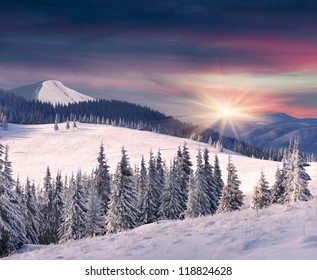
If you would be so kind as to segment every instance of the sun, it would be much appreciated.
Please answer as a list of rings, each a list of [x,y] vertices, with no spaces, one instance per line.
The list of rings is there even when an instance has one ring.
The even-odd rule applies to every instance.
[[[234,115],[235,113],[233,108],[228,107],[224,107],[219,109],[219,114],[220,118],[224,118],[227,119],[233,117],[234,117]]]

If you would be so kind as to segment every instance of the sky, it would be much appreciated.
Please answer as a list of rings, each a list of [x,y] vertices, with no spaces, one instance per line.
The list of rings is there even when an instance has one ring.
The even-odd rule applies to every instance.
[[[241,1],[225,0],[158,0],[152,1],[128,0],[51,0],[43,1],[37,0],[19,1],[11,0],[1,4],[0,15],[0,87],[10,89],[48,79],[55,79],[74,89],[97,98],[111,98],[131,101],[152,107],[168,114],[187,119],[209,120],[220,114],[244,118],[270,112],[284,112],[297,117],[317,117],[317,2],[301,0],[245,0]]]

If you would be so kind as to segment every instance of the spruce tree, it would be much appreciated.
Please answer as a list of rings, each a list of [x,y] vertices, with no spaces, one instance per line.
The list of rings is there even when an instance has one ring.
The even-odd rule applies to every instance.
[[[104,212],[104,215],[106,215],[108,210],[108,206],[110,198],[110,189],[111,181],[109,171],[109,167],[106,160],[104,150],[104,145],[102,144],[101,143],[98,158],[97,157],[98,162],[98,166],[96,169],[95,174],[95,178],[97,190],[99,196],[102,203],[102,208]]]
[[[175,165],[175,160],[172,166],[171,164],[170,170],[168,175],[168,179],[162,194],[162,200],[160,210],[160,219],[164,220],[166,219],[171,220],[175,220],[180,219],[181,213],[182,215],[183,208],[180,203],[182,195],[180,187],[178,183],[176,170]]]
[[[184,143],[182,151],[180,147],[178,147],[177,155],[175,163],[176,163],[176,170],[175,170],[178,174],[178,178],[179,182],[178,183],[181,189],[181,197],[180,204],[182,207],[182,211],[183,213],[186,209],[186,205],[188,197],[188,192],[191,174],[192,172],[192,168],[191,170],[192,164],[190,158],[189,151],[186,143]]]
[[[107,223],[106,230],[110,233],[114,233],[131,229],[137,226],[139,222],[138,220],[140,212],[137,206],[137,193],[135,187],[135,183],[133,179],[133,173],[131,168],[129,162],[128,158],[126,154],[126,150],[122,148],[122,154],[120,162],[118,163],[116,171],[113,178],[112,187],[112,192],[110,197],[109,208],[106,219]]]
[[[209,153],[208,149],[204,149],[203,158],[203,175],[206,181],[206,186],[205,193],[207,194],[209,202],[209,209],[210,214],[215,214],[217,210],[219,197],[218,192],[217,183],[214,177],[213,170],[213,168],[209,162]]]
[[[0,144],[0,255],[4,256],[14,251],[20,247],[27,242],[23,218],[23,210],[21,204],[19,204],[19,198],[14,188],[14,181],[11,177],[12,170],[9,164],[8,166],[8,158],[4,160],[3,157],[4,152],[4,148],[2,144]],[[5,161],[7,161],[7,167],[6,172],[4,169]]]
[[[35,244],[39,244],[40,226],[40,215],[36,196],[35,191],[35,187],[33,183],[32,185],[28,177],[26,182],[25,189],[25,197],[26,213],[24,223],[25,223],[26,235],[29,243]]]
[[[291,148],[289,151],[288,159],[287,168],[285,175],[286,179],[285,180],[285,198],[284,203],[291,203],[301,201],[307,201],[312,198],[312,196],[308,188],[308,182],[310,178],[305,169],[305,163],[299,147],[299,141],[297,138],[292,144]]]
[[[52,205],[53,195],[53,186],[51,174],[49,167],[47,167],[46,174],[43,181],[42,197],[42,201],[40,198],[40,202],[39,204],[41,216],[40,231],[40,235],[39,240],[41,244],[49,244],[54,242],[52,232],[50,220],[51,218]]]
[[[57,131],[59,130],[58,124],[59,122],[59,117],[57,113],[55,117],[54,130]]]
[[[156,168],[155,161],[152,151],[151,150],[150,155],[148,173],[148,182],[144,193],[144,197],[142,202],[141,215],[140,220],[141,224],[153,223],[159,219],[159,212],[161,200],[161,196],[162,192],[161,188],[159,185],[158,173]]]
[[[213,175],[217,191],[218,198],[217,199],[217,206],[219,203],[219,201],[221,197],[223,188],[224,187],[224,183],[222,179],[222,173],[220,167],[219,160],[217,154],[215,155],[214,166],[214,171]]]
[[[275,182],[271,190],[272,201],[273,205],[274,203],[283,204],[285,199],[285,170],[284,168],[280,170],[278,167],[275,174]]]
[[[61,172],[58,172],[56,178],[55,183],[55,187],[53,191],[50,216],[49,222],[50,224],[50,228],[51,242],[56,243],[58,243],[59,239],[58,232],[61,225],[63,213],[64,206],[63,191],[64,186],[63,185],[62,179]]]
[[[187,208],[185,212],[185,216],[192,218],[211,214],[210,198],[207,192],[209,187],[206,179],[205,174],[204,166],[202,160],[202,155],[200,149],[197,156],[197,164],[195,173],[194,177],[190,182],[190,187],[189,191],[187,204]]]
[[[262,170],[260,180],[254,188],[254,190],[253,194],[251,198],[250,207],[252,209],[260,209],[268,207],[271,203],[271,192],[269,189],[269,185],[265,178],[263,171]]]
[[[104,210],[102,206],[102,202],[100,196],[99,196],[97,187],[95,181],[91,178],[90,178],[87,183],[88,193],[87,214],[86,229],[86,235],[92,237],[102,235],[105,233],[105,219]]]
[[[218,208],[217,213],[231,212],[233,211],[238,210],[244,205],[243,200],[243,194],[239,187],[241,183],[238,179],[236,168],[232,162],[231,161],[231,157],[229,156],[228,164],[227,167],[228,175],[227,180],[227,184],[224,186],[221,198],[219,204]]]

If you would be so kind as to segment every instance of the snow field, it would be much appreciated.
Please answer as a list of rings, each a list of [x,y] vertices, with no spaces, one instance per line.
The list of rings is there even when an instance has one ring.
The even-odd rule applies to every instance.
[[[68,242],[58,245],[25,245],[18,254],[12,255],[7,259],[149,259],[317,259],[317,198],[305,202],[283,205],[275,205],[257,211],[248,209],[250,194],[260,177],[260,173],[262,168],[271,187],[274,182],[274,176],[277,166],[276,162],[253,159],[226,151],[218,154],[224,182],[226,182],[226,168],[228,160],[228,153],[232,154],[232,162],[236,165],[238,177],[242,181],[241,189],[246,196],[244,209],[235,212],[179,221],[163,221],[142,226],[126,232]],[[112,174],[121,156],[121,147],[125,145],[132,167],[140,162],[143,153],[147,162],[151,148],[155,154],[159,148],[168,165],[175,155],[178,147],[184,144],[184,139],[147,132],[102,125],[78,124],[79,130],[65,130],[65,124],[59,124],[60,130],[55,132],[52,125],[9,125],[9,130],[1,130],[0,143],[10,145],[10,159],[13,163],[14,176],[20,175],[20,180],[24,185],[27,174],[38,184],[42,182],[48,164],[54,178],[58,169],[64,175],[76,172],[78,168],[89,173],[97,164],[97,157],[101,140],[104,144],[106,155]],[[210,162],[213,163],[213,157],[216,150],[205,144],[186,139],[192,160],[195,166],[197,150],[207,147],[210,151]],[[317,163],[313,163],[306,170],[313,180],[308,183],[313,196],[317,196]]]
[[[60,123],[58,131],[54,131],[53,124],[39,125],[19,125],[9,124],[9,130],[1,130],[0,141],[3,145],[9,145],[9,158],[13,163],[14,179],[19,175],[20,181],[24,183],[27,176],[37,184],[42,183],[48,164],[54,178],[58,170],[62,170],[62,176],[69,175],[73,172],[76,173],[78,169],[89,173],[97,164],[97,158],[101,141],[104,145],[107,162],[110,167],[110,173],[114,172],[121,157],[121,147],[125,146],[132,168],[140,164],[142,155],[144,155],[146,164],[148,163],[150,149],[156,156],[157,150],[161,150],[163,160],[165,160],[168,167],[176,154],[178,146],[182,146],[186,140],[190,153],[191,160],[195,168],[198,149],[208,148],[210,152],[210,162],[213,166],[215,152],[219,158],[223,180],[226,181],[227,172],[228,154],[232,155],[232,162],[236,166],[238,177],[242,181],[241,190],[247,194],[253,189],[260,177],[261,168],[271,186],[274,182],[274,177],[278,162],[249,158],[226,150],[222,153],[217,153],[216,149],[207,144],[198,142],[188,139],[179,138],[145,131],[140,131],[124,128],[102,125],[97,125],[77,123],[78,130],[66,130],[66,123]]]

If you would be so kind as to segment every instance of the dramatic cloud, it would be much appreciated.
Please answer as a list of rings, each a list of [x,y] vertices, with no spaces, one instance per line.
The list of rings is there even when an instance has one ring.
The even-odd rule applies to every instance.
[[[246,0],[242,1],[226,0],[173,0],[169,1],[87,0],[44,1],[40,0],[19,1],[11,0],[0,6],[0,86],[10,88],[44,79],[57,78],[68,85],[100,97],[116,96],[118,98],[147,102],[157,105],[162,96],[162,107],[169,105],[169,111],[173,113],[173,106],[165,100],[173,100],[175,105],[180,106],[176,99],[185,95],[195,100],[204,94],[222,95],[226,91],[243,87],[238,82],[243,74],[248,76],[248,85],[252,84],[252,89],[249,93],[263,98],[265,94],[271,98],[268,110],[283,110],[288,108],[288,112],[298,114],[300,105],[303,112],[315,98],[308,94],[294,96],[296,92],[316,92],[317,88],[310,78],[317,73],[317,2],[298,0]],[[280,98],[284,97],[292,93],[291,101],[282,103]],[[211,81],[199,78],[200,75],[214,77]],[[317,112],[312,109],[308,113],[317,117]],[[221,81],[228,81],[233,84],[223,86]],[[297,78],[295,83],[288,77],[293,75]],[[203,85],[199,82],[213,83]],[[305,82],[297,82],[299,78]]]

